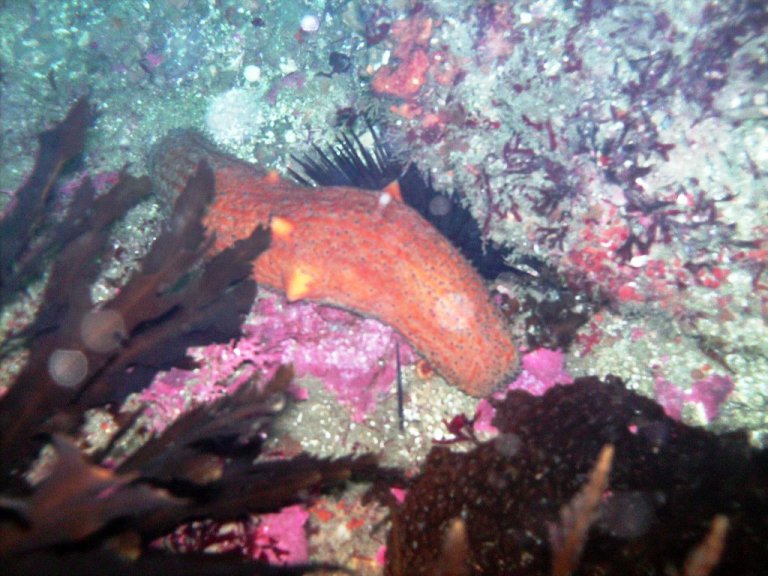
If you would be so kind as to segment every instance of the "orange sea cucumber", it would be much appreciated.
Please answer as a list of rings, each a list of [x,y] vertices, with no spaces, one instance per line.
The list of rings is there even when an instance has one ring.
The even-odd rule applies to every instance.
[[[514,370],[518,358],[504,321],[491,301],[483,281],[456,249],[413,209],[398,200],[378,193],[347,187],[306,188],[259,170],[254,166],[221,153],[196,132],[182,130],[167,137],[156,147],[149,164],[161,197],[171,198],[183,185],[200,160],[205,159],[214,169],[217,193],[204,222],[216,235],[214,250],[219,251],[238,239],[247,236],[258,223],[271,226],[273,244],[255,262],[256,281],[284,292],[290,300],[306,299],[337,306],[380,319],[400,331],[445,379],[471,395],[484,396]]]

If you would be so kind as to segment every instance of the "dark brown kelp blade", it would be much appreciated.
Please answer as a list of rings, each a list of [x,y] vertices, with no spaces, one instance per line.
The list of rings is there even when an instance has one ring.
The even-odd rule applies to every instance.
[[[282,367],[275,378],[263,388],[247,382],[235,393],[186,412],[173,424],[113,470],[88,461],[70,439],[54,435],[53,442],[58,458],[48,477],[33,488],[29,496],[0,499],[0,512],[7,518],[0,526],[0,560],[14,567],[14,574],[48,573],[38,569],[54,550],[67,573],[89,573],[102,561],[124,574],[171,573],[184,569],[190,574],[240,573],[245,565],[254,574],[302,574],[322,569],[338,571],[338,567],[313,565],[273,568],[232,556],[217,556],[218,564],[191,553],[185,561],[170,559],[180,555],[151,550],[143,546],[188,521],[205,518],[224,522],[236,520],[248,512],[273,512],[286,505],[304,500],[310,494],[352,478],[372,479],[379,470],[371,456],[328,461],[302,455],[291,460],[252,461],[259,457],[262,441],[269,433],[273,419],[285,406],[285,394],[292,377],[292,370]]]
[[[205,479],[197,479],[185,466],[184,462],[202,454],[224,457],[240,454],[254,458],[259,455],[263,440],[274,418],[284,407],[286,391],[293,378],[292,369],[282,366],[263,390],[254,379],[246,381],[236,391],[213,402],[189,409],[165,429],[161,435],[150,440],[120,464],[118,470],[123,473],[134,472],[162,483],[169,483],[175,480],[183,480],[202,486],[209,482]],[[202,474],[206,478],[211,478],[212,474]]]
[[[61,239],[36,320],[19,336],[29,349],[28,361],[0,403],[0,485],[9,482],[24,470],[38,447],[35,437],[56,432],[72,433],[87,409],[111,402],[118,403],[129,393],[147,386],[159,370],[193,365],[185,350],[190,346],[225,341],[238,336],[242,319],[251,307],[257,289],[251,275],[252,260],[269,245],[269,232],[261,229],[204,263],[209,244],[201,221],[214,192],[214,178],[210,168],[201,164],[178,199],[166,229],[154,243],[140,269],[113,300],[96,309],[91,301],[90,289],[109,250],[110,225],[150,190],[149,180],[122,174],[117,185],[95,200],[92,186],[86,181],[78,191],[60,228],[69,231]],[[81,139],[79,135],[67,136],[65,128],[57,128],[55,142]],[[48,176],[54,178],[58,173],[55,169]],[[76,133],[82,124],[75,123]],[[79,101],[74,110],[84,105]]]
[[[81,97],[72,107],[63,122],[39,136],[39,151],[32,173],[14,196],[12,207],[0,224],[0,304],[4,303],[20,288],[43,271],[45,258],[55,249],[57,242],[53,240],[54,236],[67,236],[72,234],[67,228],[78,224],[71,220],[61,224],[57,231],[41,242],[31,242],[47,227],[51,225],[51,216],[47,209],[50,204],[52,189],[64,166],[83,151],[86,131],[93,119],[93,113],[87,97]],[[29,249],[34,243],[34,249]]]
[[[117,518],[136,517],[158,508],[179,506],[181,502],[162,490],[144,484],[134,483],[135,475],[119,474],[102,467],[88,463],[72,440],[62,436],[55,436],[52,441],[56,451],[57,459],[48,477],[38,484],[29,498],[0,501],[0,509],[14,508],[19,521],[0,524],[0,557],[17,555],[64,544],[70,544],[87,538]]]
[[[135,274],[112,301],[103,307],[117,313],[123,320],[127,336],[117,357],[113,358],[95,380],[84,383],[77,398],[77,407],[83,409],[121,400],[127,394],[141,389],[148,385],[157,372],[175,367],[192,367],[192,362],[186,353],[187,347],[226,341],[240,335],[240,325],[251,307],[256,294],[256,286],[252,278],[252,262],[269,244],[269,231],[258,227],[248,236],[209,260],[203,262],[209,246],[201,221],[214,187],[213,173],[206,165],[201,165],[178,200],[171,219],[172,225],[156,240],[142,265],[141,271]],[[191,205],[198,207],[193,213],[185,213]],[[200,203],[200,197],[205,197],[205,203]]]
[[[99,272],[99,262],[108,247],[110,225],[141,198],[149,194],[150,186],[147,178],[135,178],[123,173],[117,185],[104,195],[94,200],[92,186],[87,180],[76,193],[72,206],[62,226],[72,231],[76,226],[79,233],[57,249],[59,253],[53,265],[37,316],[31,324],[16,336],[29,347],[30,354],[25,366],[0,402],[0,472],[4,474],[11,470],[15,459],[30,450],[29,439],[38,433],[37,424],[50,417],[69,402],[76,392],[76,387],[58,384],[52,377],[50,367],[55,363],[56,351],[72,351],[71,358],[78,359],[92,370],[98,366],[98,354],[80,351],[80,320],[91,309],[90,288]],[[66,224],[67,221],[79,222],[78,226]]]
[[[366,456],[328,461],[302,454],[289,460],[259,460],[263,440],[269,436],[273,420],[285,407],[287,388],[293,377],[291,369],[281,368],[264,390],[253,382],[244,383],[234,394],[192,409],[181,416],[159,436],[149,441],[117,468],[120,474],[135,474],[145,482],[167,489],[171,494],[186,500],[185,506],[173,509],[167,508],[144,516],[136,525],[145,538],[156,538],[169,532],[182,523],[201,518],[225,521],[240,517],[246,512],[257,513],[270,512],[301,501],[304,495],[351,479],[369,480],[378,476],[379,469],[374,457]]]

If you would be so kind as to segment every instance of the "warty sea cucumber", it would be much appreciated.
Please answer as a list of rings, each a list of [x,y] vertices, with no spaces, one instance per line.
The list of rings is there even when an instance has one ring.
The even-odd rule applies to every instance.
[[[382,202],[382,194],[348,187],[306,188],[220,152],[200,134],[186,129],[171,133],[155,146],[150,159],[150,171],[162,201],[171,202],[202,159],[214,169],[217,193],[204,221],[207,229],[215,233],[215,253],[250,233],[257,224],[268,225],[272,231],[272,245],[255,261],[254,274],[257,282],[284,292],[290,300],[307,299],[344,308],[381,320],[399,330],[448,382],[475,396],[486,395],[516,368],[517,354],[504,321],[492,302],[482,279],[453,246],[414,210],[397,199]]]

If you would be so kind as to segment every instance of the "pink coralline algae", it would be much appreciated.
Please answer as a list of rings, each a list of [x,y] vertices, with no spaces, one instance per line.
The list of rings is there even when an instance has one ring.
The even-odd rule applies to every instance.
[[[174,369],[157,379],[142,395],[142,400],[148,403],[157,428],[162,429],[192,403],[207,402],[227,392],[255,373],[260,373],[260,381],[267,382],[279,365],[292,364],[297,377],[310,376],[319,378],[340,403],[349,409],[354,420],[361,421],[374,409],[381,396],[390,390],[396,376],[396,346],[400,345],[401,361],[405,364],[413,363],[415,356],[408,344],[391,328],[373,319],[363,317],[338,309],[305,302],[289,303],[271,294],[255,303],[252,319],[243,326],[243,336],[239,341],[197,349],[195,356],[201,366],[193,372]],[[306,390],[294,390],[297,399],[306,399]]]
[[[400,345],[401,361],[406,364],[414,361],[414,355],[407,343],[391,328],[373,319],[361,317],[339,309],[307,303],[288,304],[276,298],[266,298],[257,303],[257,317],[255,322],[244,327],[249,336],[241,344],[242,351],[257,358],[264,353],[283,364],[292,364],[298,376],[313,376],[322,380],[326,388],[336,396],[338,401],[349,408],[355,421],[360,421],[374,409],[380,396],[390,390],[396,376],[396,347]]]
[[[140,400],[146,407],[143,415],[150,421],[152,429],[157,433],[161,432],[193,404],[206,403],[226,393],[227,388],[219,383],[212,383],[193,378],[193,372],[174,368],[155,378],[152,384],[140,393]]]
[[[559,384],[569,384],[573,383],[573,377],[565,370],[564,365],[565,356],[561,350],[551,350],[540,348],[523,356],[522,362],[523,370],[519,377],[508,386],[507,390],[524,390],[535,396],[543,395],[549,388]]]
[[[377,551],[375,558],[376,564],[383,567],[386,563],[386,558],[387,548],[385,545],[381,545]]]
[[[734,384],[730,377],[713,374],[693,383],[690,390],[686,391],[665,379],[658,376],[655,381],[655,396],[669,417],[680,420],[685,403],[697,403],[701,405],[708,422],[710,422],[716,418],[722,405],[734,389]]]
[[[229,552],[236,553],[274,565],[285,565],[307,563],[309,556],[306,523],[310,515],[300,504],[282,508],[280,512],[258,516],[250,516],[244,520],[224,524],[210,520],[197,521],[181,526],[172,533],[156,541],[153,545],[181,553],[198,552],[221,554]]]
[[[494,400],[504,400],[508,392],[514,390],[522,390],[539,397],[554,386],[573,383],[573,377],[564,369],[565,355],[561,350],[551,350],[544,348],[539,348],[524,355],[522,359],[522,373],[503,390],[493,394]],[[496,410],[491,402],[484,398],[477,403],[473,417],[469,419],[463,414],[459,414],[449,422],[444,422],[453,438],[438,443],[451,444],[458,441],[477,440],[476,435],[481,435],[486,438],[495,437],[499,431],[492,423],[496,415]]]
[[[481,399],[479,403],[477,404],[473,421],[473,428],[475,433],[480,434],[484,434],[490,436],[494,436],[498,435],[499,431],[492,423],[496,415],[496,411],[492,404],[486,399]]]
[[[263,515],[254,539],[255,547],[263,551],[267,561],[271,564],[283,563],[288,564],[295,564],[307,562],[309,557],[307,536],[305,526],[310,514],[301,506],[295,505],[285,508],[277,513]],[[281,552],[277,555],[275,546],[270,546],[271,543],[276,543],[278,548]]]
[[[408,491],[400,488],[392,487],[394,488],[390,488],[390,492],[397,502],[398,504],[402,504],[405,500]]]
[[[523,355],[522,364],[523,369],[520,375],[503,390],[492,395],[497,400],[505,400],[508,391],[517,390],[522,390],[539,397],[554,386],[573,383],[573,377],[564,369],[565,355],[561,350],[550,350],[543,347]],[[472,421],[474,432],[493,437],[497,435],[499,431],[492,423],[496,415],[496,410],[489,400],[483,399],[477,404],[474,417]]]
[[[150,51],[143,55],[142,63],[150,70],[153,70],[161,65],[165,61],[165,57],[161,52]]]

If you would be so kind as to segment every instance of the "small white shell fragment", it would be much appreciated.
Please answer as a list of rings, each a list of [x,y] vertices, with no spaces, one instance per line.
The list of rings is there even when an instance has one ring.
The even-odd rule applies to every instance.
[[[261,70],[259,66],[253,65],[249,65],[244,68],[243,72],[245,80],[250,83],[257,82],[261,77]]]
[[[629,264],[631,267],[638,268],[642,267],[646,265],[649,259],[649,255],[637,255],[630,258]]]
[[[320,23],[319,19],[316,15],[309,14],[302,17],[300,24],[301,30],[305,32],[315,32],[319,29]]]

